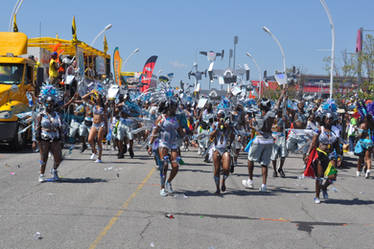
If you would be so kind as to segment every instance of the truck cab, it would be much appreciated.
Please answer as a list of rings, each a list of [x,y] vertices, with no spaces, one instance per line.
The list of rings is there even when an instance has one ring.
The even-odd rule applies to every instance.
[[[18,149],[23,146],[26,140],[30,138],[30,132],[19,133],[24,127],[19,121],[16,115],[20,113],[26,112],[31,110],[28,104],[28,101],[26,93],[29,91],[33,91],[33,84],[35,81],[34,68],[35,62],[32,60],[21,56],[27,55],[27,37],[24,33],[14,32],[0,32],[0,115],[0,142],[9,143],[13,149]]]

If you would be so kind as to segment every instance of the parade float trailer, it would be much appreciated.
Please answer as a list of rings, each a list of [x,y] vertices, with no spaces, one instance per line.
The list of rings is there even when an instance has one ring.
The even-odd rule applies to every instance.
[[[38,38],[33,38],[29,39],[28,44],[29,50],[33,51],[33,55],[40,58],[40,66],[43,68],[45,76],[49,65],[49,59],[51,53],[56,52],[60,55],[64,56],[68,56],[75,59],[77,61],[78,73],[81,77],[83,77],[87,68],[89,67],[95,71],[97,75],[104,75],[108,76],[110,73],[110,55],[91,46],[82,41],[78,40],[67,40],[58,38],[46,37],[40,37]]]

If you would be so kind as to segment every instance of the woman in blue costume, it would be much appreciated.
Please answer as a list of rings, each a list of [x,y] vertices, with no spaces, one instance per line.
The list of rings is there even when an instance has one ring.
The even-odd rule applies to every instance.
[[[160,195],[163,196],[173,193],[172,185],[171,183],[177,174],[179,168],[179,164],[178,147],[179,147],[178,140],[182,135],[183,131],[182,126],[176,115],[176,111],[178,104],[175,100],[171,99],[166,100],[161,103],[159,107],[158,113],[161,114],[157,119],[151,135],[151,137],[148,148],[148,152],[151,153],[153,143],[158,136],[158,150],[160,161],[160,168],[161,186]],[[169,162],[171,165],[171,171],[168,179],[166,180]]]
[[[371,138],[373,127],[372,122],[373,124],[372,116],[369,114],[363,118],[363,122],[359,125],[358,131],[358,135],[359,139],[357,143],[361,146],[362,150],[361,152],[357,154],[359,156],[358,161],[357,167],[356,176],[360,176],[362,167],[364,165],[365,178],[367,179],[370,177],[371,163],[371,158],[373,147],[373,142]]]

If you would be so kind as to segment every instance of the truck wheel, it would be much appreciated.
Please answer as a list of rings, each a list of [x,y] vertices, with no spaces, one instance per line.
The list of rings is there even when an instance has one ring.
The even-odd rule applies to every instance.
[[[24,145],[24,133],[20,134],[18,133],[24,128],[18,122],[17,125],[16,132],[13,139],[10,144],[10,145],[13,150],[17,150],[21,149]]]

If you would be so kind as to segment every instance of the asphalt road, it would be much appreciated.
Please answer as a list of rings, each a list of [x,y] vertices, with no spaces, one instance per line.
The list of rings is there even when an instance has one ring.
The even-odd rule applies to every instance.
[[[154,165],[154,161],[143,151],[135,150],[135,158],[117,159],[114,151],[108,150],[104,151],[103,164],[98,164],[88,160],[90,153],[87,151],[81,155],[76,148],[71,155],[66,151],[66,157],[60,167],[61,182],[38,183],[39,155],[26,150],[19,153],[10,152],[4,147],[0,147],[0,248],[101,248],[105,249],[114,248],[203,248],[207,249],[242,248],[374,248],[374,216],[374,179],[356,178],[353,166],[356,160],[348,157],[347,168],[339,170],[338,180],[329,190],[330,199],[314,205],[314,181],[310,179],[298,179],[302,171],[301,159],[297,154],[287,159],[285,166],[286,178],[273,178],[270,171],[268,185],[269,193],[260,193],[257,189],[261,182],[259,166],[255,168],[255,190],[244,189],[241,185],[241,179],[247,179],[246,154],[242,154],[239,160],[239,165],[227,181],[227,191],[222,195],[216,196],[211,164],[203,163],[201,158],[197,156],[196,151],[183,153],[183,158],[187,165],[182,165],[173,185],[176,195],[163,198],[159,194],[159,174]],[[35,239],[36,232],[40,233],[41,239]],[[171,214],[173,218],[167,218],[164,214]],[[49,160],[47,172],[52,164]]]

